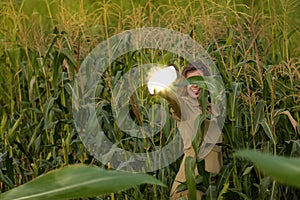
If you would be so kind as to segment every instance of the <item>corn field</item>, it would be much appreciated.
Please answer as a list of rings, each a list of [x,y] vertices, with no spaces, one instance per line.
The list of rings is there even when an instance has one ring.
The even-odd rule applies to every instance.
[[[205,199],[300,199],[300,189],[286,184],[262,172],[252,161],[236,156],[235,152],[244,149],[248,149],[270,154],[275,157],[279,156],[295,158],[300,156],[300,14],[300,2],[296,0],[221,0],[164,0],[160,1],[150,0],[129,1],[117,0],[66,0],[2,0],[0,4],[0,69],[0,191],[4,193],[49,172],[69,165],[82,164],[112,170],[110,165],[105,165],[91,155],[83,143],[75,127],[72,112],[74,81],[83,61],[98,44],[117,34],[127,30],[146,27],[159,27],[172,30],[188,35],[203,46],[214,62],[221,75],[226,92],[226,115],[223,130],[223,159],[224,165],[220,175],[214,177],[214,182],[203,181],[202,187],[206,193]],[[119,128],[112,112],[112,103],[115,93],[113,87],[123,75],[135,68],[142,72],[141,65],[150,62],[165,65],[171,62],[183,67],[186,61],[169,52],[152,49],[139,49],[120,56],[107,69],[98,83],[97,95],[95,99],[97,115],[103,126],[103,130],[110,140],[119,142],[119,147],[135,152],[147,153],[167,144],[175,133],[175,122],[167,111],[165,124],[160,133],[145,139],[135,138],[126,134]],[[181,158],[166,167],[147,174],[161,181],[165,186],[154,184],[142,184],[128,189],[81,199],[168,199],[172,183],[180,166]],[[146,112],[152,104],[160,100],[149,95],[144,86],[136,90],[130,102],[130,114],[139,125],[149,120]]]

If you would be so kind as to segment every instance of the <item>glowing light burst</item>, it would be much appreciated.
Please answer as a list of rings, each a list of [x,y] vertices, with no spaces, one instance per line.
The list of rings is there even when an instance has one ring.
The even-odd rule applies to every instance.
[[[170,66],[159,70],[153,73],[147,84],[148,89],[150,94],[152,95],[156,93],[154,92],[159,92],[172,84],[177,78],[177,73],[175,68],[173,67],[175,66]]]

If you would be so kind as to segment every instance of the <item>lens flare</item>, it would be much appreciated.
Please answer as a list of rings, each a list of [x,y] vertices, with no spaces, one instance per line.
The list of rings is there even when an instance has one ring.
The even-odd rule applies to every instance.
[[[173,67],[175,66],[169,66],[153,73],[147,84],[148,89],[150,94],[152,95],[156,93],[154,92],[159,92],[165,88],[171,85],[177,78],[177,73],[175,68]]]

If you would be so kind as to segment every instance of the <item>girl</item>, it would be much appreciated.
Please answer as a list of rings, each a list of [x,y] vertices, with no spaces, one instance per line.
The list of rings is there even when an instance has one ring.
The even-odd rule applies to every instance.
[[[177,187],[180,183],[186,181],[185,172],[185,160],[188,156],[193,157],[196,155],[192,145],[193,136],[195,132],[195,123],[197,119],[202,113],[199,103],[198,98],[201,93],[201,89],[196,85],[187,84],[189,85],[181,88],[176,91],[176,95],[169,88],[165,88],[157,93],[158,95],[167,100],[171,108],[173,118],[177,120],[178,129],[183,140],[184,148],[184,156],[179,170],[176,176],[171,189],[170,198],[171,200],[180,198],[188,195],[188,191],[177,192]],[[215,173],[219,173],[221,169],[222,165],[222,157],[221,146],[219,145],[222,141],[222,135],[217,125],[209,129],[209,133],[203,133],[205,134],[209,134],[213,137],[218,136],[217,142],[211,142],[208,146],[209,148],[203,157],[200,154],[199,157],[205,160],[205,170],[209,172]],[[188,64],[184,67],[182,71],[182,75],[185,79],[194,76],[209,76],[210,74],[206,66],[201,62],[196,62]],[[197,190],[197,199],[201,199],[202,193]],[[212,125],[218,123],[212,123],[208,120],[206,120],[205,125]],[[208,115],[212,110],[210,107],[210,112],[208,108],[206,112]],[[195,175],[197,175],[197,169],[195,169]]]

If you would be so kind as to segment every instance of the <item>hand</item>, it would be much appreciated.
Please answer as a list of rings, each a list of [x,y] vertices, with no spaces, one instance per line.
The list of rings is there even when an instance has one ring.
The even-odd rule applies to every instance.
[[[177,78],[177,72],[174,66],[170,65],[172,66],[169,66],[159,70],[155,70],[154,72],[150,74],[151,76],[147,84],[148,90],[151,95],[156,94],[154,93],[159,92],[165,88],[171,85]],[[151,73],[151,70],[150,71]]]

